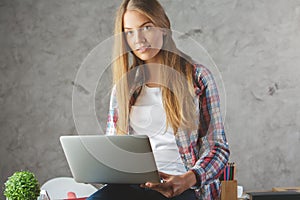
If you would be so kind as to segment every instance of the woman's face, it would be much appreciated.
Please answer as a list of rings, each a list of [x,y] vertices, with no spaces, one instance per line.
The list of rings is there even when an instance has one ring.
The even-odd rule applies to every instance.
[[[158,62],[158,54],[163,44],[163,32],[160,28],[154,27],[154,25],[149,18],[142,14],[136,11],[132,10],[127,10],[124,15],[123,20],[124,29],[126,40],[129,46],[135,55],[139,58],[147,63],[153,62],[156,63]]]

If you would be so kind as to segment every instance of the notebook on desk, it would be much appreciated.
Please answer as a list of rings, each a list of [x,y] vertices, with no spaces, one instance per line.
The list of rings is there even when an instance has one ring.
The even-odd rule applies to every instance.
[[[251,200],[299,200],[300,198],[300,194],[299,192],[291,191],[273,192],[272,191],[268,192],[252,192],[246,193],[249,195],[250,199]]]
[[[133,136],[131,135],[118,136],[96,135],[85,135],[83,136],[61,136],[60,141],[72,174],[74,178],[77,182],[88,183],[118,183],[137,184],[144,183],[148,181],[155,182],[159,182],[160,180],[154,158],[149,139],[146,135]]]

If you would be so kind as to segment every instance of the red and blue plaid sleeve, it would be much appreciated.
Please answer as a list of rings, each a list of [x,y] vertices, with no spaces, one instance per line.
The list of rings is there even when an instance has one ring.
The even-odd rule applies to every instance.
[[[114,86],[111,93],[109,109],[108,114],[107,124],[106,129],[106,135],[116,135],[116,125],[118,118],[118,108],[116,96],[116,87]]]
[[[199,123],[199,128],[198,132],[201,137],[201,148],[199,152],[199,158],[195,164],[192,169],[196,175],[198,180],[198,185],[202,188],[211,184],[215,184],[214,180],[218,179],[222,170],[228,161],[229,153],[229,147],[226,139],[222,117],[221,118],[220,102],[217,87],[212,74],[208,69],[200,65],[195,66],[196,83],[198,88],[199,104],[199,110],[200,116]],[[217,195],[216,192],[211,190],[214,188],[218,190],[215,185],[211,185],[210,190],[207,195],[213,196]],[[212,198],[207,197],[208,200]]]

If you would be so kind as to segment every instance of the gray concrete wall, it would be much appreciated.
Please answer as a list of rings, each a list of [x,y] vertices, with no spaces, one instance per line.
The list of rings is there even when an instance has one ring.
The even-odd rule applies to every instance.
[[[218,68],[216,69],[213,64],[207,64],[215,74],[221,89],[222,105],[225,118],[226,133],[231,147],[231,160],[237,164],[237,182],[247,190],[258,189],[269,189],[275,186],[291,186],[300,185],[300,161],[298,152],[300,151],[300,56],[300,0],[294,0],[184,0],[161,0],[171,20],[173,29],[182,33],[178,40],[189,37],[206,49]],[[101,44],[112,35],[114,13],[121,0],[92,0],[88,1],[62,0],[0,0],[0,135],[0,182],[1,188],[9,175],[17,170],[26,169],[34,171],[41,183],[53,177],[71,175],[59,142],[59,136],[77,134],[72,112],[72,88],[80,94],[92,97],[95,91],[89,91],[89,73],[85,74],[88,83],[76,83],[75,78],[82,62],[96,45]],[[105,125],[109,94],[106,90],[110,86],[111,77],[110,70],[107,66],[96,88],[96,114],[102,129]],[[82,125],[83,129],[88,128],[86,133],[95,131],[97,126],[86,121],[87,125]],[[87,105],[81,104],[77,107],[79,112],[87,109]]]

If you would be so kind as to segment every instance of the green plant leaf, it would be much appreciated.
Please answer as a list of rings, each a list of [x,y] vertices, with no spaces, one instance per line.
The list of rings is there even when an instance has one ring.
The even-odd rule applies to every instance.
[[[4,194],[8,200],[36,200],[40,193],[40,185],[38,181],[33,173],[28,171],[18,171],[20,172],[16,172],[11,176],[8,179],[5,183],[5,187]]]

